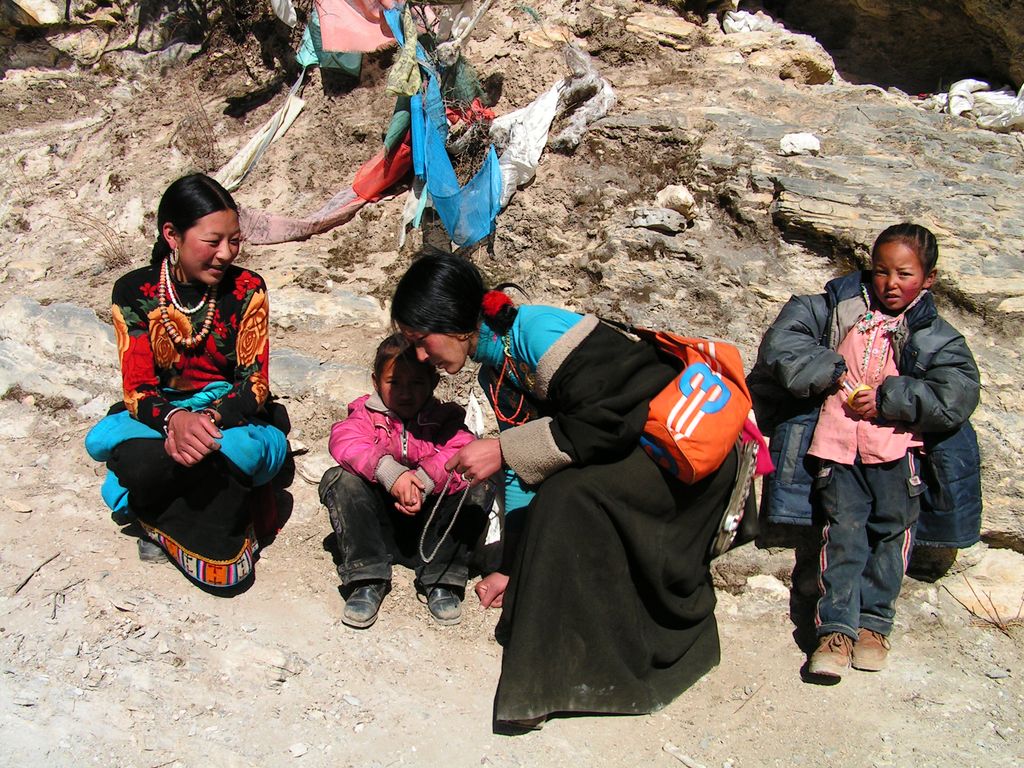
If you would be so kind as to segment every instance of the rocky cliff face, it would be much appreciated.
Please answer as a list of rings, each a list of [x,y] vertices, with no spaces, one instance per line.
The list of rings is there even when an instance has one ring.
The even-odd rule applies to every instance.
[[[800,0],[768,0],[763,4],[791,29],[812,35],[834,56],[840,74],[851,82],[897,87],[909,93],[939,91],[952,82],[967,77],[991,78],[995,83],[1008,82],[1018,88],[1024,81],[1024,3],[1019,0],[936,0],[932,3],[912,0],[826,0],[815,2]]]

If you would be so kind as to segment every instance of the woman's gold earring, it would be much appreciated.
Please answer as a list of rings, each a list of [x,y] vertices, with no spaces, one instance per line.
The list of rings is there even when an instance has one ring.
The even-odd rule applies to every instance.
[[[173,267],[178,265],[180,259],[179,250],[175,247],[171,252],[169,259],[171,267]]]

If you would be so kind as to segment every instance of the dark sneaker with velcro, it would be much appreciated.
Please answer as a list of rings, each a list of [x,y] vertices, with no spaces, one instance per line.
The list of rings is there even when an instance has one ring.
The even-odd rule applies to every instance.
[[[343,623],[349,626],[357,628],[365,628],[371,626],[377,619],[380,607],[383,599],[390,589],[390,583],[382,581],[374,581],[362,584],[353,590],[346,601],[342,619]]]

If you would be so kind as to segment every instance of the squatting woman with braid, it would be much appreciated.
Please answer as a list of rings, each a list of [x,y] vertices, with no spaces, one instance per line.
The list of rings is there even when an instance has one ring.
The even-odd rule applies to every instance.
[[[229,193],[213,179],[199,173],[178,179],[167,188],[158,207],[158,235],[150,265],[125,274],[113,286],[112,313],[123,384],[123,400],[87,435],[86,446],[93,459],[106,462],[109,471],[101,493],[119,522],[138,520],[148,537],[137,542],[142,560],[163,560],[165,554],[194,581],[207,587],[235,587],[249,582],[258,545],[253,528],[255,510],[260,522],[272,527],[273,495],[264,487],[280,469],[287,453],[285,433],[270,422],[288,423],[280,405],[269,411],[267,288],[260,275],[233,265],[241,244],[237,207]]]
[[[732,489],[736,468],[735,453],[715,473],[695,485],[686,485],[661,471],[638,444],[651,400],[676,374],[647,344],[635,342],[592,317],[546,306],[515,306],[503,292],[486,291],[480,273],[469,261],[449,255],[426,255],[414,262],[397,286],[391,317],[422,359],[452,374],[471,360],[481,364],[481,380],[502,430],[499,438],[477,440],[463,447],[447,465],[475,484],[504,469],[516,497],[526,490],[533,494],[527,506],[509,514],[506,563],[476,586],[483,605],[503,608],[495,633],[504,650],[494,712],[496,729],[535,727],[557,712],[648,713],[662,708],[719,662],[719,645],[707,551]]]

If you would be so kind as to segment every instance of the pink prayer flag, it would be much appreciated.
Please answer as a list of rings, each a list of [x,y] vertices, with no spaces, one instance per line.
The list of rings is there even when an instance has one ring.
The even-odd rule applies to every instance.
[[[323,50],[329,52],[371,52],[394,44],[395,40],[383,15],[383,10],[394,6],[393,0],[315,0],[319,17]]]

